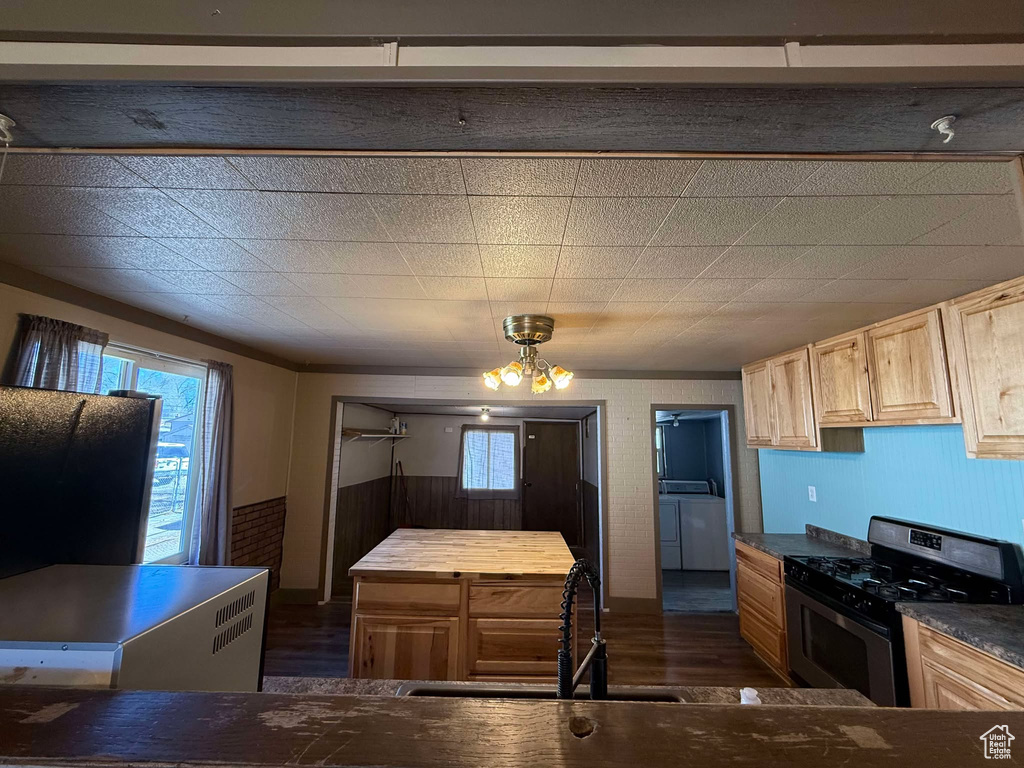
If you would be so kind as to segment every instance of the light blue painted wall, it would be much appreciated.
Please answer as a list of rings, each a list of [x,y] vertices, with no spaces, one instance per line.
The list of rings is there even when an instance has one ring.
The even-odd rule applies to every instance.
[[[960,425],[912,427],[881,427],[864,429],[865,452],[856,454],[818,453],[763,449],[759,452],[764,532],[781,533],[803,532],[806,522],[864,539],[871,514],[886,515],[1016,542],[1024,545],[1024,461],[967,459]],[[818,502],[808,500],[808,484],[816,487]]]

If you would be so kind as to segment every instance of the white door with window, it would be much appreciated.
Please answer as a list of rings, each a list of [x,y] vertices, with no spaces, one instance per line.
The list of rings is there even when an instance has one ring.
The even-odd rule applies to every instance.
[[[130,389],[161,396],[161,414],[143,563],[187,563],[192,529],[196,516],[199,477],[200,429],[206,374],[205,366],[109,344],[103,357],[102,394],[117,389]]]

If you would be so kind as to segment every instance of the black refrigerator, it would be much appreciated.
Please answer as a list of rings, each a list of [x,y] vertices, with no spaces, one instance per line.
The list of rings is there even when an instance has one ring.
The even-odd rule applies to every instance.
[[[156,397],[95,395],[17,387],[0,387],[0,578],[58,563],[128,565],[142,560],[160,420],[160,399]]]

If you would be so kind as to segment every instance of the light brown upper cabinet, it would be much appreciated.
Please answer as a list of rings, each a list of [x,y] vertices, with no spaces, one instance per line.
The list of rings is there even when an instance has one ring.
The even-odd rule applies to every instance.
[[[771,412],[772,446],[795,449],[817,449],[817,430],[815,426],[809,354],[809,349],[805,347],[789,353],[772,358],[768,362],[771,396],[770,400]]]
[[[939,308],[931,308],[871,326],[866,332],[868,367],[873,417],[875,421],[889,423],[938,423],[959,421],[954,414],[952,393]]]
[[[811,349],[811,364],[814,395],[815,415],[820,426],[858,424],[871,421],[872,416],[865,333],[855,332],[814,344]]]
[[[767,447],[772,445],[771,412],[770,413],[771,386],[767,360],[745,366],[742,371],[744,410],[748,445]]]
[[[949,340],[960,397],[964,436],[968,455],[977,458],[1024,459],[1024,276],[952,301],[947,309]]]

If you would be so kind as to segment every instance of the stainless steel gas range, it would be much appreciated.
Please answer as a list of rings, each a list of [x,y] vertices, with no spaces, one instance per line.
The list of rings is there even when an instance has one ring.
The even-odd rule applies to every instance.
[[[833,557],[787,556],[784,560],[789,661],[793,677],[815,687],[852,687],[882,706],[909,706],[909,700],[901,617],[896,608],[898,602],[926,601],[1019,604],[1024,602],[1024,560],[1019,545],[891,518],[872,517],[869,524],[870,557]]]

